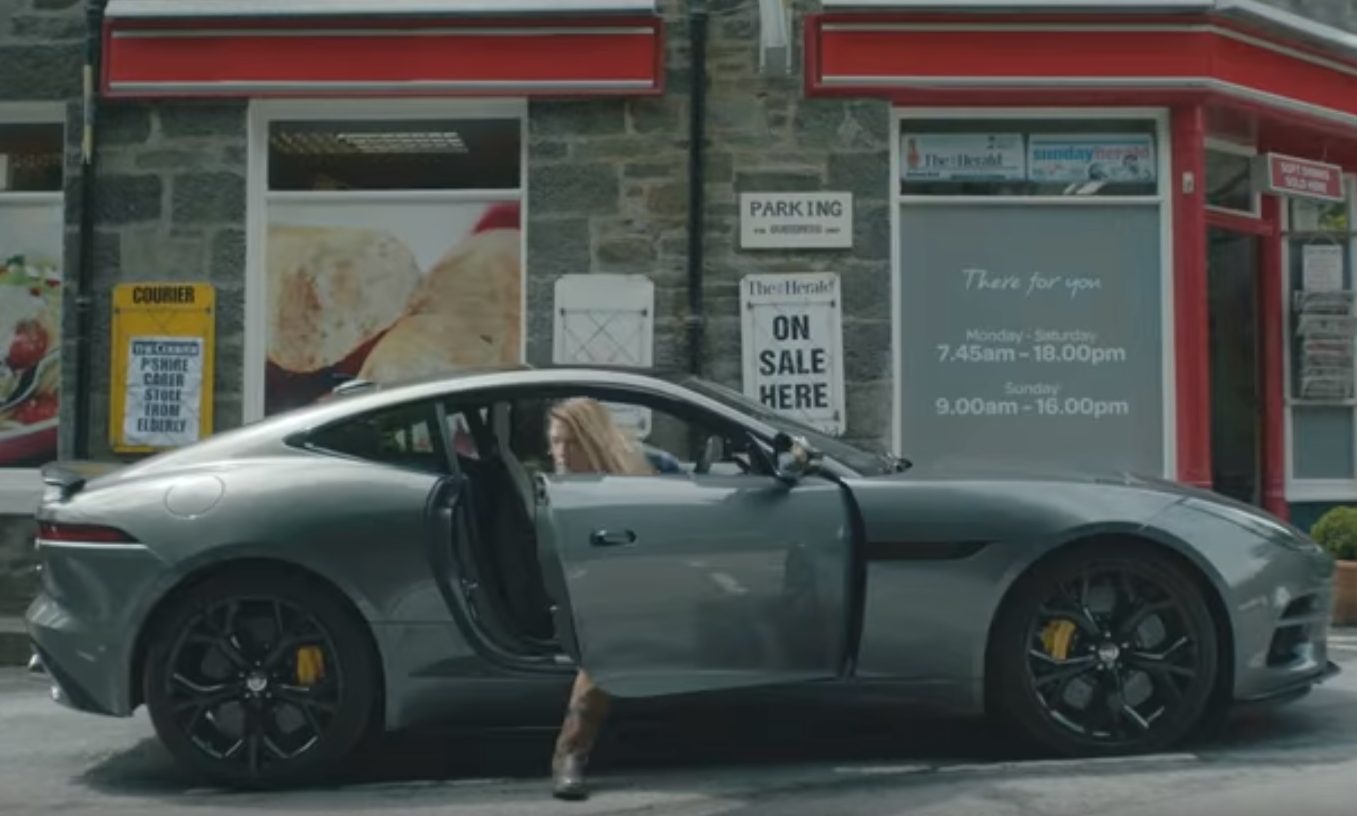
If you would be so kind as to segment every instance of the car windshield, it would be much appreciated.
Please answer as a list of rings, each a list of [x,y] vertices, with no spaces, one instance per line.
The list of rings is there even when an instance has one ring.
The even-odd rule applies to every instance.
[[[867,474],[899,471],[907,468],[909,464],[882,448],[859,444],[851,444],[782,414],[778,413],[732,388],[699,378],[688,377],[681,380],[681,384],[704,396],[708,397],[790,435],[804,437],[808,442],[827,456],[838,461],[857,472]]]

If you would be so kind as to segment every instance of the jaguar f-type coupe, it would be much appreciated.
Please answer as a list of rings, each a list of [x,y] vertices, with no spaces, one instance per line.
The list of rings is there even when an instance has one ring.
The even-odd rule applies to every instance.
[[[1124,474],[1028,473],[943,462],[912,462],[819,433],[703,378],[580,367],[475,372],[393,387],[352,381],[324,400],[98,475],[68,464],[45,469],[46,493],[37,514],[42,591],[27,613],[35,671],[48,675],[58,701],[85,712],[126,717],[145,704],[159,737],[177,759],[217,784],[252,785],[306,779],[343,763],[368,737],[437,720],[486,722],[537,707],[559,721],[566,689],[581,666],[614,698],[669,701],[676,695],[775,695],[784,690],[995,718],[1048,753],[1098,755],[1163,750],[1241,703],[1293,699],[1336,671],[1325,652],[1335,564],[1308,536],[1258,509],[1170,481]],[[554,402],[578,395],[603,401],[660,466],[653,475],[557,475],[552,469],[545,420]]]

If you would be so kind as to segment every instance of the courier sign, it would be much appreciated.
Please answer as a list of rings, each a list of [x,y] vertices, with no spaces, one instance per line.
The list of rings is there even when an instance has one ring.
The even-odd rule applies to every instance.
[[[112,392],[110,396],[110,439],[112,448],[121,452],[148,452],[195,443],[211,432],[215,312],[213,287],[203,284],[140,284],[124,284],[115,289],[112,328]]]

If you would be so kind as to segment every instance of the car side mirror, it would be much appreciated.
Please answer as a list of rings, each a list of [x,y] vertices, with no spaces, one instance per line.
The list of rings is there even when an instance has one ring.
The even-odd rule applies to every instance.
[[[794,484],[813,471],[821,459],[821,454],[816,450],[803,438],[794,438],[785,433],[778,433],[772,442],[775,459],[776,477],[789,484]]]

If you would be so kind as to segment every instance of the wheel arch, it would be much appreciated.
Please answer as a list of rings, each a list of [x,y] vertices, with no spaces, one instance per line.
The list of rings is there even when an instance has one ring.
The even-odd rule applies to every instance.
[[[329,596],[353,619],[378,661],[379,669],[375,674],[379,706],[373,722],[379,725],[385,721],[387,678],[381,646],[368,616],[363,613],[357,600],[330,577],[300,563],[274,557],[256,556],[244,556],[200,565],[185,573],[153,602],[138,628],[128,666],[128,711],[144,703],[143,685],[146,655],[150,645],[150,637],[158,622],[181,598],[205,582],[225,575],[258,572],[282,573],[310,584]]]
[[[1162,531],[1151,528],[1139,528],[1133,530],[1081,531],[1043,553],[1020,570],[1007,584],[987,628],[982,660],[982,702],[986,712],[993,712],[997,676],[993,671],[996,630],[1025,578],[1048,563],[1077,549],[1118,544],[1129,544],[1148,547],[1182,568],[1186,577],[1198,587],[1210,613],[1217,637],[1219,669],[1207,719],[1213,719],[1228,707],[1234,682],[1235,637],[1219,576],[1190,545]]]

